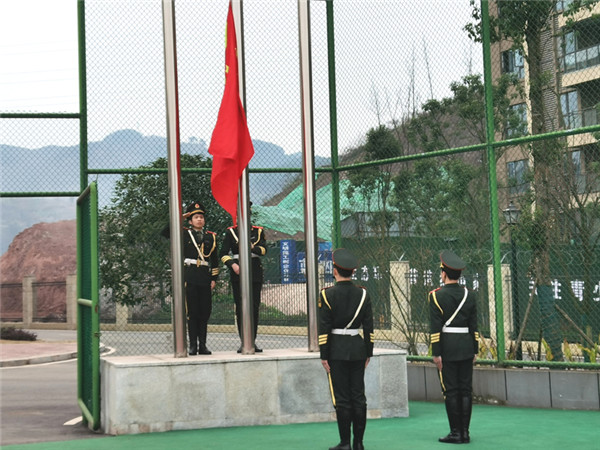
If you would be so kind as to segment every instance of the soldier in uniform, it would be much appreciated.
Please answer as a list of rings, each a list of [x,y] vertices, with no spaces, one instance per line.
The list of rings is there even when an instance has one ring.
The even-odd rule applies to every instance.
[[[206,347],[208,321],[212,311],[212,290],[214,289],[219,272],[219,265],[216,234],[211,231],[204,230],[206,209],[201,203],[195,202],[188,206],[183,217],[188,220],[190,227],[184,227],[182,236],[183,244],[185,295],[189,342],[189,355],[210,355],[211,351]],[[162,232],[163,236],[170,237],[168,225]]]
[[[445,405],[451,432],[446,436],[438,439],[441,443],[470,443],[469,429],[472,406],[472,385],[473,365],[477,358],[479,335],[477,326],[476,295],[457,283],[463,270],[467,264],[451,250],[444,250],[441,254],[441,278],[443,286],[430,292],[428,296],[430,315],[430,331],[433,359],[439,371],[441,385],[445,400]]]
[[[352,275],[357,266],[357,261],[354,255],[346,249],[338,249],[333,252],[333,272],[336,282],[334,286],[322,290],[319,297],[319,341],[321,362],[328,374],[333,402],[336,412],[340,443],[329,450],[350,450],[350,436],[352,427],[354,450],[364,450],[363,439],[366,426],[367,409],[364,380],[364,373],[373,353],[374,335],[371,299],[365,288],[357,286],[351,280]],[[358,333],[361,325],[363,329],[363,337]]]
[[[267,252],[266,240],[265,233],[262,227],[252,225],[250,232],[250,236],[252,269],[251,273],[252,283],[252,299],[253,329],[252,340],[256,353],[264,351],[260,348],[255,345],[258,326],[259,312],[261,301],[261,294],[263,282],[263,269],[261,259]],[[238,332],[241,340],[242,334],[242,312],[240,282],[239,249],[239,239],[237,226],[232,226],[227,229],[220,252],[220,259],[223,264],[228,267],[230,274],[230,280],[235,302],[235,310]],[[236,352],[241,353],[241,345]]]

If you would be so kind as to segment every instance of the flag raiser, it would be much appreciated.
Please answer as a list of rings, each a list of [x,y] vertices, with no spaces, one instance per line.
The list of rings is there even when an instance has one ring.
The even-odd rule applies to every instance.
[[[225,72],[225,87],[222,101],[208,151],[213,157],[211,180],[211,187],[214,198],[232,217],[233,224],[237,225],[237,205],[239,182],[243,171],[247,166],[254,154],[253,144],[248,130],[246,118],[239,94],[239,89],[237,51],[237,43],[231,1],[228,12],[226,33]]]

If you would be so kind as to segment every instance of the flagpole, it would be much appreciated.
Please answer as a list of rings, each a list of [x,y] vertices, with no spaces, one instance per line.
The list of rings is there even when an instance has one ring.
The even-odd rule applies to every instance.
[[[306,257],[307,301],[308,329],[308,351],[318,351],[317,313],[318,281],[318,261],[316,227],[316,203],[314,157],[313,105],[312,100],[312,79],[309,0],[298,0],[300,56],[301,99],[302,113],[303,148],[304,215],[305,227]]]
[[[240,287],[242,315],[241,331],[242,347],[241,354],[255,354],[255,345],[253,333],[254,326],[253,321],[251,279],[252,263],[251,259],[250,238],[249,188],[249,179],[247,167],[242,173],[239,183],[237,212],[239,245]],[[243,20],[243,9],[242,0],[232,0],[232,11],[236,30],[238,69],[238,82],[240,98],[245,111],[246,109],[245,86],[244,47]]]
[[[182,226],[180,160],[179,114],[178,107],[175,21],[174,0],[162,0],[163,10],[164,56],[166,100],[167,124],[168,169],[170,230],[172,279],[174,339],[174,351],[175,357],[187,357],[185,330],[186,330],[183,288],[183,273]]]

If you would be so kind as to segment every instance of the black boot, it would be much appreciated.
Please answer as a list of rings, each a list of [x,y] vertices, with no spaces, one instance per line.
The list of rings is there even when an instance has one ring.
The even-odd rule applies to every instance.
[[[461,418],[459,398],[456,396],[446,397],[445,403],[447,415],[450,427],[450,432],[446,437],[439,438],[439,442],[459,444],[462,443],[462,437],[460,432],[461,428]]]
[[[198,353],[197,342],[195,338],[194,337],[193,341],[191,335],[190,337],[189,352],[188,350],[189,355],[197,355]]]
[[[340,439],[340,443],[336,446],[329,448],[329,450],[351,450],[350,444],[350,440],[352,417],[352,410],[345,408],[341,408],[337,407],[336,410],[337,422]]]
[[[188,327],[189,349],[189,355],[197,355],[198,350],[197,345],[197,341],[198,337],[197,334],[197,330],[194,321],[188,319],[187,323]]]
[[[470,441],[469,429],[471,417],[472,407],[472,395],[463,395],[461,398],[461,437],[463,443],[469,443]]]
[[[198,336],[199,344],[199,354],[204,355],[211,355],[212,353],[211,351],[207,349],[206,345],[207,335],[207,323],[200,324]]]
[[[365,406],[361,408],[355,408],[353,411],[353,450],[364,450],[363,439],[366,427],[367,417],[367,410]]]

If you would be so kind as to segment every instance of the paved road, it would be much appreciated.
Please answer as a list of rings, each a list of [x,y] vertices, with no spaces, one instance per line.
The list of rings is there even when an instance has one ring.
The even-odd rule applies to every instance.
[[[77,402],[77,364],[75,359],[71,361],[1,368],[0,373],[0,394],[1,402],[0,429],[0,446],[16,444],[70,440],[99,437],[104,435],[93,433],[78,420],[81,415]],[[72,425],[65,424],[74,421]]]

